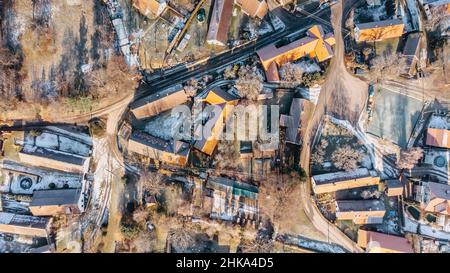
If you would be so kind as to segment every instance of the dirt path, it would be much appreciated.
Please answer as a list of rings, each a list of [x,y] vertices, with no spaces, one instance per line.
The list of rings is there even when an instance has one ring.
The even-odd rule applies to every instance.
[[[104,247],[103,252],[108,253],[114,253],[116,248],[116,242],[122,240],[122,236],[120,228],[120,224],[123,208],[124,210],[123,204],[124,186],[120,179],[113,179],[111,185],[111,191],[109,209],[109,216],[108,221],[107,234],[104,240]]]
[[[307,127],[305,134],[305,142],[301,154],[301,164],[308,173],[309,167],[310,146],[320,122],[325,114],[332,114],[340,119],[347,120],[354,124],[357,122],[367,99],[368,93],[368,87],[366,83],[348,73],[345,67],[344,60],[344,43],[342,35],[341,23],[342,19],[342,2],[339,2],[332,6],[332,23],[336,40],[336,44],[334,50],[334,55],[327,72],[327,76],[324,84],[321,90],[318,102],[314,111],[313,116]]]
[[[328,69],[325,83],[322,88],[317,105],[310,123],[308,124],[300,157],[300,164],[309,175],[309,165],[312,141],[319,127],[321,121],[325,114],[332,114],[341,119],[348,120],[354,124],[357,122],[367,99],[368,92],[368,88],[367,84],[349,74],[346,69],[344,63],[344,43],[342,35],[341,23],[342,19],[342,0],[332,6],[332,23],[336,40],[336,44],[334,50],[335,55],[332,60]],[[311,187],[309,183],[305,183],[302,188],[301,199],[303,203],[305,213],[316,228],[326,235],[329,241],[341,245],[351,251],[360,252],[360,248],[334,225],[330,224],[323,216],[310,196],[311,191]]]

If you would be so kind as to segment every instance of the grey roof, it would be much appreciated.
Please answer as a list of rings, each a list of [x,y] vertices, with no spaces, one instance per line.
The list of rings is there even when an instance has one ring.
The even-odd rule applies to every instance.
[[[428,186],[429,190],[433,197],[439,198],[447,200],[450,200],[450,185],[432,182],[428,182]]]
[[[206,187],[211,189],[225,191],[229,189],[233,190],[233,195],[243,196],[255,199],[256,195],[259,191],[258,187],[250,184],[237,181],[228,178],[222,177],[209,177],[206,184]]]
[[[39,217],[26,215],[22,215],[4,212],[0,212],[0,224],[10,225],[17,226],[33,228],[38,228],[42,229],[46,229],[50,219],[47,217]]]
[[[420,36],[418,33],[414,33],[409,35],[408,36],[408,37],[405,45],[403,51],[403,55],[410,56],[416,56],[418,53],[419,44],[420,40]]]
[[[34,146],[35,147],[25,147],[21,151],[21,153],[39,157],[48,158],[54,160],[68,163],[81,166],[84,165],[86,158],[72,154],[61,152],[52,151],[52,150]]]
[[[403,24],[403,21],[399,19],[392,19],[390,20],[386,20],[373,22],[356,24],[355,27],[357,27],[359,29],[370,29],[389,26],[395,25],[399,25]]]
[[[33,194],[32,200],[29,207],[41,206],[64,205],[75,205],[78,203],[81,193],[81,189],[57,189],[55,190],[47,190],[35,191]]]
[[[298,98],[294,98],[291,105],[290,110],[290,114],[288,118],[286,118],[286,140],[289,142],[295,143],[299,143],[298,135],[299,137],[300,118],[302,113],[303,105],[303,100]]]
[[[176,84],[178,85],[173,86],[162,91],[156,91],[151,95],[138,100],[130,104],[131,109],[135,109],[152,102],[157,101],[166,97],[173,94],[180,92],[184,92],[183,86],[180,84]]]
[[[385,206],[383,202],[379,200],[339,200],[337,201],[336,202],[338,211],[342,212],[357,211],[385,211]]]
[[[173,141],[169,141],[159,138],[138,130],[135,130],[132,134],[130,138],[132,140],[155,149],[163,151],[177,154],[186,156],[189,152],[189,146],[187,143],[180,141],[175,142]]]
[[[395,179],[390,179],[392,180],[387,180],[386,183],[388,188],[402,188],[403,186],[401,182],[399,181],[401,180]]]
[[[360,168],[350,172],[340,171],[342,172],[329,173],[318,175],[313,176],[314,182],[316,185],[320,185],[341,182],[350,180],[354,180],[371,176],[376,178],[377,174],[375,171],[370,171],[366,168]]]
[[[204,110],[205,112],[209,109],[210,109],[209,115],[208,119],[205,124],[201,126],[197,126],[197,128],[195,128],[195,137],[198,137],[198,132],[197,131],[201,130],[201,135],[200,135],[202,138],[194,142],[194,147],[200,150],[202,150],[206,143],[208,139],[212,134],[212,130],[218,122],[222,112],[227,104],[223,103],[225,104],[215,105],[214,106],[216,107],[212,108],[207,108]]]
[[[420,37],[419,33],[411,33],[413,34],[409,34],[407,40],[403,49],[403,54],[406,60],[407,70],[408,74],[412,74],[414,73],[413,69],[415,68],[416,62],[418,58],[420,43]]]

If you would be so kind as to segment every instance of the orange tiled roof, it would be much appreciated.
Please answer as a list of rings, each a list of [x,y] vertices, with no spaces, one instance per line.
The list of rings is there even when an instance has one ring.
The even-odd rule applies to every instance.
[[[450,148],[450,139],[449,141],[450,134],[450,130],[444,129],[427,128],[427,133],[426,144],[432,146],[444,148]]]
[[[146,16],[149,16],[152,12],[154,15],[158,15],[158,11],[160,10],[160,6],[166,2],[159,0],[133,0],[133,7],[134,7],[139,10],[139,12]]]
[[[320,62],[327,60],[333,56],[333,52],[331,47],[336,43],[332,33],[324,34],[323,28],[319,25],[315,25],[307,31],[307,36],[284,46],[278,47],[274,44],[272,44],[257,51],[257,53],[261,60],[266,71],[268,70],[272,62],[276,62],[279,66],[285,63],[296,60],[300,58],[308,55],[312,58],[316,58]]]
[[[267,14],[268,10],[268,6],[265,0],[236,0],[235,3],[240,6],[243,12],[247,14],[251,17],[257,17],[261,19]]]
[[[404,25],[402,21],[398,19],[391,20],[387,20],[375,22],[356,24],[355,27],[355,37],[356,41],[360,42],[365,41],[377,41],[392,38],[401,37],[404,29]]]

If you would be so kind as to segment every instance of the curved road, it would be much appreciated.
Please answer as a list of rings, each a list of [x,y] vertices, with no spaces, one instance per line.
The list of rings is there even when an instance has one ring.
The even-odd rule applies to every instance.
[[[300,156],[300,164],[309,176],[310,172],[310,160],[311,146],[315,135],[323,118],[327,114],[332,114],[338,118],[350,121],[352,124],[356,124],[367,100],[368,90],[367,84],[349,74],[344,65],[344,43],[342,33],[342,23],[343,5],[352,5],[351,1],[342,0],[332,6],[332,23],[336,40],[333,58],[328,69],[326,79],[319,96],[319,99],[314,111],[313,116],[308,125],[305,134],[304,142]],[[311,197],[311,188],[310,183],[305,183],[302,188],[301,198],[305,206],[305,212],[311,220],[316,228],[322,231],[333,242],[340,245],[353,252],[362,252],[361,248],[334,225],[330,223],[322,214]]]

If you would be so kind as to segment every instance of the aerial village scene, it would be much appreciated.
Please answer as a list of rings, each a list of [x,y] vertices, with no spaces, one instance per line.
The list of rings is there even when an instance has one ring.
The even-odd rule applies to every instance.
[[[31,0],[0,0],[0,253],[450,253],[450,181],[449,177],[450,141],[450,0]]]

